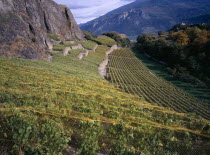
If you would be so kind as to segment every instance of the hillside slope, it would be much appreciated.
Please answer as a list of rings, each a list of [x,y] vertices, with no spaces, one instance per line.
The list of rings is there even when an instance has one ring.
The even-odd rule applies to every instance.
[[[47,34],[58,34],[61,40],[65,39],[72,40],[83,40],[83,34],[77,25],[71,12],[67,7],[59,5],[51,0],[46,0],[42,1],[38,0],[1,0],[0,3],[0,55],[14,56],[19,57],[31,59],[37,59],[48,60],[49,56],[44,50],[50,48],[53,40],[50,39]]]
[[[204,14],[210,11],[210,2],[207,0],[195,1],[197,0],[136,0],[135,2],[119,8],[115,10],[110,12],[105,15],[94,20],[81,25],[81,29],[86,30],[90,30],[96,34],[100,34],[105,32],[116,31],[120,33],[124,33],[128,36],[135,36],[144,33],[150,33],[157,32],[161,30],[167,30],[174,25],[181,22],[187,18],[199,15]]]
[[[65,150],[68,146],[67,152],[70,154],[76,153],[81,154],[94,154],[98,153],[107,154],[151,154],[155,153],[160,154],[180,154],[184,152],[200,152],[205,153],[206,149],[202,149],[209,137],[208,124],[210,122],[199,117],[172,111],[166,108],[145,102],[138,97],[121,91],[105,80],[98,73],[98,66],[103,60],[108,47],[101,45],[94,51],[80,61],[77,57],[82,50],[72,50],[67,56],[57,53],[53,53],[53,62],[39,61],[15,58],[0,57],[0,63],[2,67],[0,69],[0,127],[1,145],[0,152],[6,152],[12,154],[66,154]],[[201,143],[194,143],[197,139],[202,140]]]
[[[143,65],[142,61],[138,59],[132,51],[128,49],[120,49],[115,51],[109,56],[110,60],[108,66],[108,70],[107,79],[116,85],[121,88],[126,92],[137,95],[140,97],[144,98],[147,102],[151,103],[155,103],[159,105],[159,106],[168,107],[176,111],[184,113],[194,113],[203,117],[203,118],[210,119],[210,114],[209,105],[192,96],[188,94],[182,90],[176,87],[169,82],[161,78],[149,69]]]
[[[210,12],[206,14],[193,17],[190,18],[185,20],[184,22],[188,23],[188,24],[203,23],[210,23]]]
[[[191,85],[191,87],[203,89],[210,89],[210,73],[209,69],[210,63],[210,52],[209,54],[210,48],[210,30],[209,32],[210,24],[204,24],[186,25],[180,24],[175,26],[170,30],[166,32],[161,32],[157,35],[150,35],[146,34],[138,36],[136,46],[138,50],[138,53],[143,53],[157,62],[161,63],[165,65],[165,70],[176,79]]]

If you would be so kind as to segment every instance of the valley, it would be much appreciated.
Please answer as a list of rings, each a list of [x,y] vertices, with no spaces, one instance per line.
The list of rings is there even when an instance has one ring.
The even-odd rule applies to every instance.
[[[80,25],[81,30],[91,31],[95,34],[99,35],[103,33],[115,31],[119,33],[125,34],[132,40],[136,40],[137,36],[141,34],[148,33],[150,34],[168,30],[175,25],[183,22],[192,24],[198,21],[202,23],[208,21],[208,16],[210,9],[210,4],[209,0],[202,0],[198,1],[194,0],[137,0],[129,4],[116,9],[104,15],[86,23]]]
[[[80,60],[77,56],[83,51],[82,49],[72,50],[66,55],[62,53],[52,51],[53,61],[51,62],[14,58],[0,57],[1,68],[0,70],[1,78],[0,85],[1,103],[0,105],[1,121],[5,125],[0,129],[0,134],[6,133],[5,137],[10,137],[11,141],[15,140],[21,145],[24,152],[48,152],[52,154],[61,152],[68,146],[65,142],[70,141],[68,148],[71,153],[87,153],[94,154],[98,152],[105,154],[131,153],[132,154],[157,152],[158,153],[182,153],[180,147],[190,152],[194,142],[188,148],[185,144],[198,137],[210,138],[207,130],[203,127],[208,126],[209,122],[209,115],[208,106],[201,102],[160,78],[142,64],[129,49],[119,49],[114,51],[109,55],[110,61],[108,65],[108,70],[107,79],[111,78],[112,84],[105,80],[99,75],[98,70],[99,65],[106,57],[105,53],[111,48],[104,45],[99,45],[95,51],[90,52],[87,56]],[[8,152],[14,152],[20,148],[13,147],[13,143],[7,144],[6,139],[1,141],[1,145],[12,149]],[[196,115],[189,113],[181,113],[189,110],[189,104],[194,108]],[[58,146],[54,149],[44,141],[50,141]],[[33,146],[38,144],[48,148],[36,147]],[[13,136],[18,135],[25,138],[18,139]],[[45,135],[44,139],[40,137],[40,133]],[[144,135],[144,139],[138,139],[135,137],[140,137]],[[35,135],[37,140],[31,141]],[[188,135],[191,138],[181,138]],[[40,125],[35,122],[43,122]],[[88,42],[82,44],[87,46]],[[202,145],[206,144],[204,139]],[[198,147],[195,151],[200,151]],[[92,48],[96,47],[92,44]],[[121,69],[125,69],[126,73]],[[178,104],[182,102],[186,104]]]
[[[91,4],[98,4],[101,8],[100,1],[82,1],[64,2],[73,6],[58,4],[52,0],[0,0],[0,147],[0,155],[147,155],[176,155],[195,154],[208,155],[210,146],[210,109],[209,79],[210,41],[209,24],[202,24],[188,25],[179,22],[184,21],[188,22],[205,21],[210,17],[207,13],[210,8],[209,1],[205,0],[198,1],[192,0],[136,0],[127,5],[121,6],[126,3],[121,1],[114,3],[105,3],[107,7],[115,4],[121,7],[81,26],[88,31],[83,31],[79,28],[69,7],[81,14],[77,18],[83,19],[82,9],[88,10],[95,14]],[[138,39],[135,41],[130,41],[129,37]],[[158,34],[140,34],[144,33],[153,33],[158,31]],[[164,32],[159,30],[167,30],[170,26],[170,31]]]

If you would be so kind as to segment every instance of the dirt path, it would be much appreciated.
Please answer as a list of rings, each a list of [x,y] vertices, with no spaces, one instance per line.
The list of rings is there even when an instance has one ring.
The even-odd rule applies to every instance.
[[[82,59],[86,56],[88,56],[89,52],[87,49],[85,52],[81,52],[77,57],[80,61]]]
[[[63,52],[64,56],[67,56],[68,55],[70,50],[71,50],[71,47],[66,47]]]
[[[84,50],[83,46],[80,44],[77,45],[65,47],[66,48],[62,51],[56,51],[52,49],[54,48],[50,49],[50,51],[58,53],[62,53],[65,57],[66,56],[69,54],[69,51],[79,49],[83,49]],[[56,44],[55,43],[55,45],[56,45]]]
[[[97,43],[93,49],[93,52],[95,52],[98,46],[98,45]]]
[[[109,55],[110,54],[115,50],[119,48],[118,47],[117,45],[113,45],[106,53],[106,58],[100,65],[98,69],[99,74],[104,78],[105,78],[107,70],[106,66],[108,65]]]

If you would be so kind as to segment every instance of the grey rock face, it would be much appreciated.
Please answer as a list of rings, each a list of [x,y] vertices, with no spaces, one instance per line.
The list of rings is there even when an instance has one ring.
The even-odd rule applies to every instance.
[[[49,55],[43,51],[53,47],[51,47],[52,43],[51,39],[47,37],[47,33],[54,34],[58,34],[62,40],[84,40],[84,35],[78,27],[70,10],[66,6],[59,5],[51,0],[0,0],[0,55],[14,56],[19,57],[31,59],[37,59],[48,60]]]

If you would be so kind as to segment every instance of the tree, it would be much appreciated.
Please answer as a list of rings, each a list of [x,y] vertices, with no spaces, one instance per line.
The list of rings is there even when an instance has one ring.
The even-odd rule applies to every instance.
[[[198,38],[201,32],[201,31],[202,30],[197,27],[188,27],[186,30],[186,32],[191,42],[193,42],[195,38]]]
[[[183,46],[187,46],[189,44],[190,40],[186,32],[182,30],[183,31],[176,32],[178,33],[173,33],[171,34],[171,38],[177,43],[178,43]]]
[[[115,40],[118,44],[118,46],[125,47],[130,47],[131,46],[131,42],[130,41],[127,37],[126,35],[120,34],[116,32],[106,32],[108,33],[103,33],[103,35],[105,35]]]

